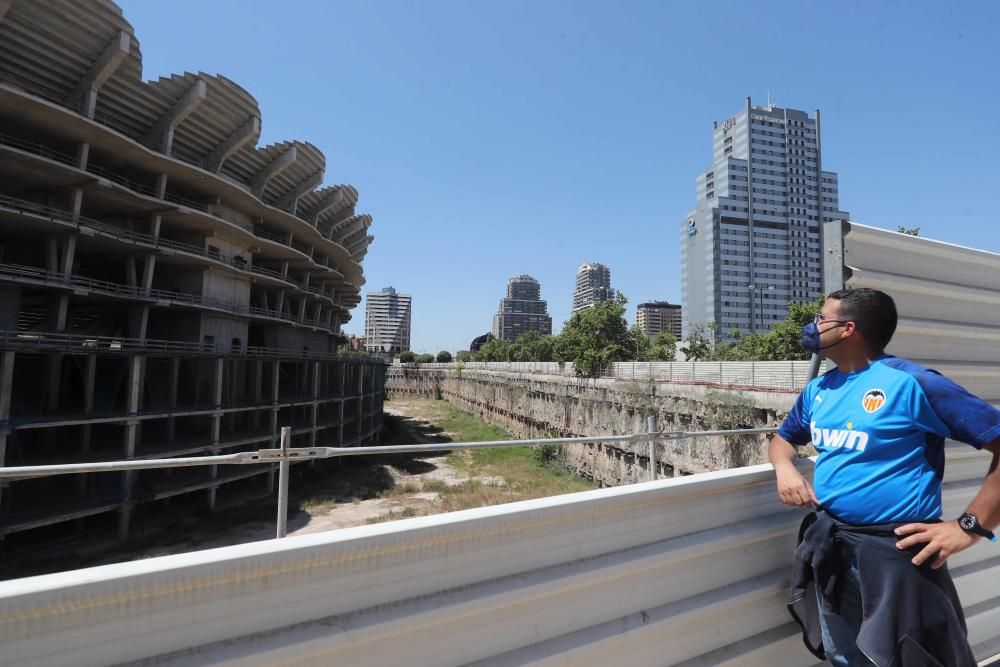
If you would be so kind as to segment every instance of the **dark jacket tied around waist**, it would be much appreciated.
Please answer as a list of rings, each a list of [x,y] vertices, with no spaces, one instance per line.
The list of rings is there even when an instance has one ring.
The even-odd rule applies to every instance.
[[[856,526],[840,522],[822,510],[809,514],[802,522],[794,559],[788,608],[802,629],[806,647],[820,659],[825,659],[816,589],[821,590],[824,609],[836,613],[839,588],[849,567],[851,552],[856,560],[860,583],[862,622],[856,645],[877,667],[945,666],[950,667],[975,667],[976,662],[968,646],[966,624],[958,596],[946,565],[937,570],[931,569],[932,558],[918,568],[910,560],[924,545],[901,551],[894,546],[898,539],[893,530],[903,524]]]

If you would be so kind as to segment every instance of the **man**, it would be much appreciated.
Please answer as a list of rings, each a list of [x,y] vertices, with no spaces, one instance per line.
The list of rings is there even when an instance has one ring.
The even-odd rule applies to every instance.
[[[967,643],[964,616],[945,564],[949,557],[992,535],[1000,520],[1000,412],[936,372],[884,353],[897,325],[896,305],[886,293],[870,289],[846,289],[829,294],[820,313],[803,331],[803,347],[827,357],[836,367],[808,384],[770,444],[769,457],[775,469],[779,499],[785,504],[816,509],[803,521],[793,572],[790,611],[803,628],[807,648],[836,665],[976,665]],[[983,486],[961,517],[941,521],[941,491],[946,437],[992,452],[993,460]],[[814,469],[814,488],[795,468],[796,448],[811,441],[819,453]]]

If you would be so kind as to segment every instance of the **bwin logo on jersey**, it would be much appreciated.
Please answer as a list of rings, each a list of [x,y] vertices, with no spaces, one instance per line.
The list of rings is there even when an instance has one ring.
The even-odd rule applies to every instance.
[[[812,442],[815,447],[842,448],[853,449],[860,452],[864,451],[868,441],[868,434],[862,431],[818,428],[815,422],[810,422]]]

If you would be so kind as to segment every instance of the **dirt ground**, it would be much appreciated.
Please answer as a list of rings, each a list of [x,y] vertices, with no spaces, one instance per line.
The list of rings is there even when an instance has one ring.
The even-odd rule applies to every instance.
[[[292,536],[332,530],[399,518],[436,513],[455,508],[442,504],[442,494],[455,487],[502,488],[506,481],[500,476],[476,473],[470,469],[458,469],[453,463],[466,452],[449,457],[446,450],[417,457],[348,458],[339,463],[321,462],[313,471],[304,464],[292,468],[287,535]],[[99,554],[87,550],[74,553],[65,553],[43,560],[34,557],[21,562],[7,562],[0,572],[0,578],[10,578],[179,553],[270,539],[275,536],[275,498],[269,498],[243,507],[205,516],[185,517],[160,535],[130,542]],[[469,433],[455,434],[442,429],[438,423],[447,421],[446,412],[455,410],[442,401],[396,399],[385,403],[385,428],[381,444],[447,443]]]

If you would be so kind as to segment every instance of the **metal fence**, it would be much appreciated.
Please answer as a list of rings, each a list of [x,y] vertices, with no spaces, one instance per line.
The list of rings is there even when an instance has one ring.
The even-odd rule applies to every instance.
[[[508,447],[608,443],[613,442],[648,443],[649,479],[656,480],[657,474],[656,443],[662,441],[683,440],[695,437],[765,434],[775,432],[777,427],[696,432],[674,431],[669,432],[657,431],[655,417],[648,417],[646,431],[629,434],[519,440],[346,447],[290,447],[292,432],[291,427],[281,427],[279,448],[221,455],[48,465],[6,467],[0,468],[0,480],[13,480],[72,474],[81,474],[205,466],[279,464],[277,496],[278,507],[276,536],[280,538],[286,536],[289,474],[289,464],[302,461],[353,456],[403,454],[459,450],[501,448]]]
[[[619,362],[608,365],[601,370],[599,377],[623,380],[645,380],[791,391],[803,388],[811,377],[810,361],[764,361],[760,362]],[[401,364],[397,361],[396,366],[426,369],[454,370],[460,368],[465,369],[570,376],[575,376],[574,364],[567,362],[482,362]]]

